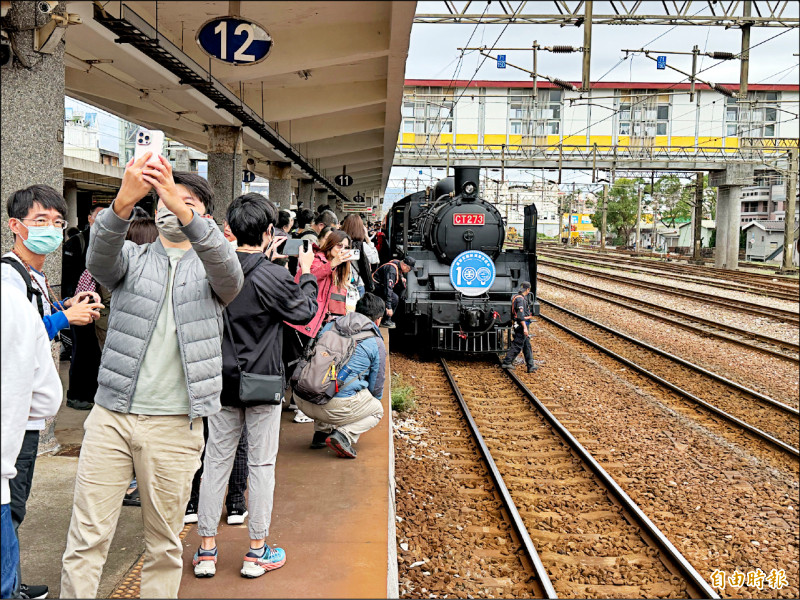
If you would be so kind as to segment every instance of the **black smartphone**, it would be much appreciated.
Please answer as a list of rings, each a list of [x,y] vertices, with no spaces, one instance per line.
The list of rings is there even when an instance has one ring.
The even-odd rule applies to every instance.
[[[303,247],[303,240],[299,239],[287,238],[278,248],[278,253],[283,255],[290,256],[298,256],[301,248]]]

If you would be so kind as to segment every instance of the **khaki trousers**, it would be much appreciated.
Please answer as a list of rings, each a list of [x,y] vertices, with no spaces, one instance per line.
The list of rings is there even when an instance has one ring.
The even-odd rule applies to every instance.
[[[62,567],[60,598],[95,598],[101,574],[118,521],[124,495],[135,471],[140,494],[146,551],[142,571],[141,598],[177,598],[182,571],[182,543],[179,537],[195,471],[199,468],[203,443],[203,426],[201,417],[190,422],[187,416],[152,416],[115,413],[96,404],[84,424],[85,433],[80,455],[75,485],[73,510]]]
[[[308,402],[296,396],[295,400],[300,410],[315,421],[315,431],[331,432],[335,429],[343,433],[351,443],[357,443],[360,435],[374,427],[379,423],[384,413],[381,401],[373,397],[366,387],[350,397],[334,397],[326,405],[319,405]]]

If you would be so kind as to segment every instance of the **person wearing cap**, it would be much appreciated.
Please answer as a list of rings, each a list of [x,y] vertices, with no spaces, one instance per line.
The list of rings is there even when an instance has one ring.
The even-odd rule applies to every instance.
[[[397,284],[402,282],[404,289],[406,281],[403,275],[409,272],[415,266],[415,259],[409,256],[400,259],[391,260],[377,268],[372,276],[375,283],[375,289],[374,293],[380,297],[385,303],[387,316],[383,321],[384,326],[391,329],[396,326],[392,319],[392,317],[399,303],[400,296],[393,290]]]
[[[501,368],[513,370],[514,366],[513,362],[522,350],[527,366],[527,372],[531,373],[537,369],[533,359],[532,349],[529,337],[528,322],[533,319],[527,298],[531,290],[531,283],[523,280],[520,284],[519,292],[512,299],[512,316],[514,335],[512,342],[504,359],[501,364]]]

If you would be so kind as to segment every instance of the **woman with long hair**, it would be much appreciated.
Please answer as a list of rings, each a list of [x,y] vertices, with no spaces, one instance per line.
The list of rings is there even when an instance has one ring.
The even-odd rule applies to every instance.
[[[284,350],[289,362],[296,360],[325,324],[338,317],[346,314],[346,291],[350,276],[350,237],[341,229],[332,229],[315,256],[310,271],[317,279],[318,288],[317,303],[318,307],[317,312],[310,322],[304,325],[284,324],[295,330],[284,338]],[[312,421],[298,409],[294,421],[302,423]],[[294,280],[299,282],[299,271]]]
[[[359,259],[352,262],[349,285],[357,291],[358,295],[352,302],[348,302],[348,306],[352,305],[354,310],[355,303],[366,293],[374,291],[374,283],[371,276],[370,257],[373,251],[377,260],[377,253],[368,240],[366,227],[362,219],[358,215],[352,214],[343,219],[341,230],[347,233],[352,240],[351,247],[360,253]]]

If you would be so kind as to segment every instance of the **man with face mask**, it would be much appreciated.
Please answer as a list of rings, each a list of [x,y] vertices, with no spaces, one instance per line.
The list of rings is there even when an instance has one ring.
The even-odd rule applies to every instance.
[[[52,187],[44,185],[34,185],[10,194],[7,205],[9,227],[15,235],[13,250],[2,257],[2,282],[9,284],[27,296],[42,317],[49,339],[53,339],[59,331],[74,325],[86,325],[99,318],[100,298],[96,293],[84,292],[75,297],[59,301],[53,291],[43,270],[46,255],[58,250],[63,240],[63,231],[66,226],[67,205],[63,197]],[[18,529],[26,514],[26,504],[31,489],[40,433],[45,427],[45,419],[34,419],[28,421],[23,443],[15,464],[17,474],[10,482],[10,507],[13,526]],[[31,597],[39,597],[48,592],[47,586],[33,585],[29,586],[22,584],[19,593]]]
[[[205,179],[190,173],[174,173],[165,158],[148,153],[127,163],[120,190],[110,208],[97,216],[87,254],[87,268],[99,283],[112,291],[112,306],[94,405],[84,425],[85,431],[76,479],[72,517],[62,567],[61,596],[65,598],[94,598],[120,512],[123,498],[135,469],[140,496],[146,549],[141,584],[141,597],[177,598],[182,568],[180,533],[194,473],[198,469],[203,445],[203,417],[219,412],[222,383],[222,310],[235,298],[243,284],[242,270],[233,250],[212,218],[213,192]],[[156,223],[160,239],[141,246],[125,240],[134,205],[153,189],[159,194]]]

